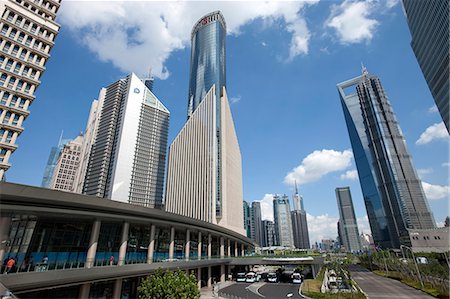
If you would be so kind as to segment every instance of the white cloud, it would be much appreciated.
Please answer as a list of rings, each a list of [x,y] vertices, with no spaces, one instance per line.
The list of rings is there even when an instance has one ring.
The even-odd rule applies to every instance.
[[[231,104],[234,104],[240,102],[241,98],[240,94],[239,96],[233,97],[232,96],[229,100]]]
[[[440,112],[439,111],[436,105],[432,105],[428,110],[428,113],[432,114],[436,113]]]
[[[267,220],[274,221],[273,208],[273,194],[265,194],[265,196],[260,200],[254,200],[261,203],[261,214],[262,220]]]
[[[398,4],[399,2],[399,0],[386,0],[386,7],[390,9],[391,8]]]
[[[443,164],[442,162],[442,167],[450,167],[450,162],[444,162]]]
[[[428,200],[437,200],[445,198],[448,200],[450,199],[450,188],[449,186],[437,185],[433,185],[426,182],[422,182],[422,186]]]
[[[268,23],[274,20],[282,20],[285,25],[285,30],[291,34],[291,39],[288,60],[296,56],[308,53],[310,34],[304,18],[301,14],[306,6],[316,4],[318,0],[310,1],[276,1],[268,2],[250,1],[246,2],[230,1],[206,1],[202,2],[192,1],[66,1],[62,5],[58,21],[71,30],[78,39],[102,61],[109,62],[124,72],[133,71],[140,75],[146,73],[151,66],[154,75],[162,79],[167,78],[169,71],[165,66],[165,62],[173,52],[190,45],[190,35],[192,27],[200,17],[212,11],[220,9],[226,20],[228,34],[239,34],[242,26],[260,18]]]
[[[348,170],[343,174],[339,177],[343,180],[357,180],[358,178],[358,174],[357,170]]]
[[[417,172],[420,178],[423,179],[428,174],[432,173],[433,171],[433,169],[431,168],[427,168],[423,169],[417,169]]]
[[[261,41],[261,45],[264,47],[268,46],[267,45],[267,43],[263,41],[262,43]]]
[[[380,23],[376,20],[369,17],[376,9],[374,4],[370,1],[352,1],[346,0],[341,5],[332,5],[331,13],[324,26],[334,29],[340,42],[343,44],[347,44],[358,43],[371,40],[376,29],[379,24]]]
[[[309,236],[311,245],[317,242],[321,242],[322,239],[336,239],[337,235],[337,223],[340,217],[332,216],[327,214],[316,216],[310,215],[312,214],[307,214],[308,228]]]
[[[357,217],[357,224],[359,232],[359,234],[365,233],[366,234],[371,234],[370,224],[369,223],[368,216],[366,215],[362,217]]]
[[[317,150],[310,154],[305,158],[303,159],[302,163],[286,175],[284,179],[285,184],[294,185],[295,180],[300,185],[316,181],[320,179],[327,174],[332,172],[344,170],[350,166],[353,155],[351,150],[344,150],[343,152],[323,149],[324,150]]]
[[[422,133],[419,138],[416,142],[417,145],[421,145],[426,144],[434,140],[444,139],[448,140],[449,136],[449,135],[445,126],[443,122],[439,123],[437,123],[432,125],[425,130],[426,131]]]

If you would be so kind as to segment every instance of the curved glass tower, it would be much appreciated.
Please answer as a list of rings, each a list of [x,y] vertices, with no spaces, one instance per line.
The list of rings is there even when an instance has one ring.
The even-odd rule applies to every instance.
[[[226,32],[226,24],[223,16],[219,11],[215,11],[201,18],[194,27],[191,34],[191,50],[190,73],[188,111],[188,118],[191,116],[207,93],[214,84],[216,85],[216,99],[220,99],[222,88],[226,86],[225,46]]]

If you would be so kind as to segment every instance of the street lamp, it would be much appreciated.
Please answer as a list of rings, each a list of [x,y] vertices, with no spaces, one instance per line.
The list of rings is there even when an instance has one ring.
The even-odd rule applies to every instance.
[[[418,274],[418,277],[420,281],[422,288],[424,288],[424,286],[420,272],[418,267],[417,262],[414,255],[412,248],[409,247],[404,245],[400,245],[401,250],[404,247],[410,250],[412,254],[413,260],[415,264],[416,269]]]

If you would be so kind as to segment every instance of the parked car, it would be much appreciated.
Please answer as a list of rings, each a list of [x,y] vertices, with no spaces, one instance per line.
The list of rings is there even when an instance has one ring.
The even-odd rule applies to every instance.
[[[246,275],[246,279],[245,281],[249,283],[258,282],[260,278],[260,275],[258,275],[254,272],[248,272]]]
[[[246,273],[237,273],[236,277],[236,281],[239,282],[246,282]]]
[[[292,276],[292,281],[294,284],[298,284],[302,283],[302,275],[299,273],[293,273]]]
[[[276,283],[278,282],[278,278],[277,273],[273,272],[269,273],[267,275],[267,281],[269,282]]]

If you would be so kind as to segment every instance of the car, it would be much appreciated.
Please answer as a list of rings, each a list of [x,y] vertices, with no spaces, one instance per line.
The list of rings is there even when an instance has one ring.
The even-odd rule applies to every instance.
[[[299,273],[293,273],[292,276],[292,281],[294,284],[298,284],[302,283],[302,275]]]
[[[278,278],[277,273],[273,272],[269,273],[267,275],[267,281],[269,282],[276,283],[278,282]]]
[[[260,277],[259,275],[258,275],[254,272],[249,272],[245,275],[246,279],[245,281],[249,283],[258,282]]]
[[[236,281],[239,282],[246,282],[246,273],[244,273],[240,272],[242,273],[237,273],[236,277]]]
[[[166,258],[168,259],[163,259],[162,262],[175,262],[180,260],[176,258]]]

